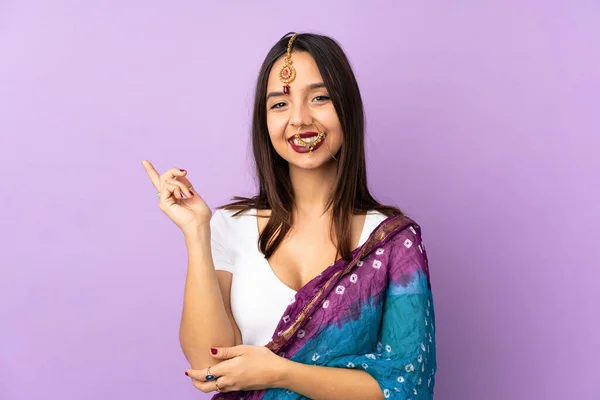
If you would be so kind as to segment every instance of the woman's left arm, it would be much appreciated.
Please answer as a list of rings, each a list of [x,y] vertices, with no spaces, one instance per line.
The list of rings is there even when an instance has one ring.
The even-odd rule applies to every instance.
[[[278,356],[265,347],[259,346],[240,345],[234,347],[213,349],[212,357],[216,359],[219,363],[210,367],[210,374],[218,379],[206,381],[209,370],[187,370],[185,374],[192,378],[193,383],[196,388],[206,393],[219,390],[224,393],[243,390],[286,389],[315,400],[336,400],[341,398],[351,400],[377,400],[385,398],[376,380],[365,371],[341,368],[310,365],[300,363]]]
[[[336,400],[340,399],[355,400],[376,400],[385,399],[377,381],[365,371],[351,369],[309,365],[284,359],[279,380],[274,386],[287,389],[314,400]]]

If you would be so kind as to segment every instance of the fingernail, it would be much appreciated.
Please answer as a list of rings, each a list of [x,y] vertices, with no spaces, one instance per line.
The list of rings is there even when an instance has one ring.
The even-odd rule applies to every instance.
[[[185,170],[184,169],[180,169],[181,172],[185,172]]]
[[[214,356],[215,355],[218,353],[218,350],[214,348],[211,348],[211,352]]]
[[[186,372],[188,371],[185,371],[185,375],[188,376],[190,375]]]
[[[193,196],[194,195],[192,191],[190,191],[191,196]]]

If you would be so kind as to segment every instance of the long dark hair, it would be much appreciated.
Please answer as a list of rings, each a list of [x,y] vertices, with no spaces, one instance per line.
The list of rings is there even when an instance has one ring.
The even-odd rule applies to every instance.
[[[342,146],[336,157],[338,161],[335,188],[326,208],[333,213],[332,224],[335,229],[337,252],[346,260],[350,259],[352,250],[350,241],[351,223],[353,215],[364,213],[371,210],[377,210],[388,216],[403,213],[396,207],[380,205],[368,191],[364,144],[364,113],[362,100],[357,82],[348,60],[338,43],[330,37],[314,34],[298,34],[293,47],[294,52],[306,51],[314,58],[339,118],[344,138]],[[259,248],[268,259],[282,242],[293,224],[294,195],[289,175],[289,169],[287,161],[277,154],[271,143],[267,126],[266,98],[268,78],[274,63],[286,53],[291,32],[277,42],[268,53],[260,69],[256,87],[252,126],[252,146],[259,186],[258,195],[250,198],[235,196],[232,203],[219,208],[238,211],[235,216],[252,209],[272,211],[269,220],[259,238]]]

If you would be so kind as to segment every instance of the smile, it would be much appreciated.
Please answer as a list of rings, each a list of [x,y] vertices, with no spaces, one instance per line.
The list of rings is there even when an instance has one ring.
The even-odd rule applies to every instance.
[[[292,149],[298,153],[311,153],[317,150],[324,142],[325,137],[325,133],[313,132],[306,132],[301,134],[295,135],[288,139],[288,143],[291,145]]]

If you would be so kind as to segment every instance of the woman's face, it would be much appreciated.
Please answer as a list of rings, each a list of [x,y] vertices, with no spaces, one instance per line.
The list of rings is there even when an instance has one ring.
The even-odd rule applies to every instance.
[[[290,95],[283,94],[283,84],[279,78],[279,73],[284,63],[284,57],[280,58],[274,65],[270,73],[268,81],[266,106],[267,116],[267,124],[271,142],[278,154],[293,166],[308,169],[317,168],[332,160],[331,153],[336,154],[343,144],[343,134],[338,117],[315,61],[308,52],[294,52],[292,56],[293,66],[296,71],[296,78],[290,85]],[[295,141],[296,132],[302,134],[302,139],[307,142],[314,140],[319,132],[312,123],[316,124],[325,134],[325,138],[319,143],[315,143],[313,152],[310,156],[307,149],[300,143]]]

